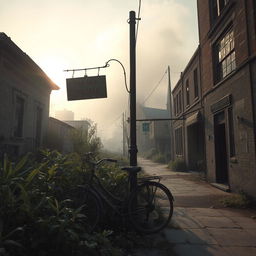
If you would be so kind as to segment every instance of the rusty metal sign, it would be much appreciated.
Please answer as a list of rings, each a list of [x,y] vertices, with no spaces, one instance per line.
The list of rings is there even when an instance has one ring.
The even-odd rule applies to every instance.
[[[103,98],[107,98],[106,80],[106,76],[94,76],[90,77],[86,76],[84,77],[72,78],[66,79],[67,91],[67,95],[68,101],[77,100],[88,99]]]

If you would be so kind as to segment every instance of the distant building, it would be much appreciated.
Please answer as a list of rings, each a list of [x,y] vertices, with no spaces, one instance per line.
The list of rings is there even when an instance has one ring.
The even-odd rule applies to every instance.
[[[63,109],[65,110],[60,110],[55,112],[55,118],[61,120],[61,121],[70,120],[74,120],[74,112],[69,110]]]
[[[43,146],[48,124],[49,110],[50,91],[60,89],[57,85],[53,83],[34,61],[25,53],[4,33],[0,33],[0,156],[4,153],[16,156],[32,151]]]
[[[86,132],[89,130],[90,124],[87,120],[65,120],[64,122],[73,127],[77,129],[80,129]]]
[[[55,118],[50,117],[49,119],[47,137],[46,144],[47,148],[53,150],[57,150],[62,153],[69,153],[73,151],[72,133],[75,129],[74,127],[69,125],[66,123]]]
[[[153,119],[166,119],[170,117],[168,110],[164,109],[151,108],[139,105],[137,107],[137,119],[152,119],[148,121],[143,121],[137,122],[137,141],[138,151],[141,153],[154,149],[158,152],[164,154],[168,159],[170,156],[170,133],[169,129],[168,120],[162,120],[157,121]]]

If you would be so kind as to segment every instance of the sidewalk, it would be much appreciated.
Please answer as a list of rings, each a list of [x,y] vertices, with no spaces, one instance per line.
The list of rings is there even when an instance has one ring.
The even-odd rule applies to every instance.
[[[197,175],[189,173],[172,172],[166,168],[166,165],[160,165],[144,159],[139,159],[139,165],[142,166],[145,172],[150,175],[158,175],[163,177],[161,182],[169,188],[174,197],[174,213],[171,222],[167,228],[158,234],[149,236],[145,238],[152,242],[150,249],[137,250],[134,256],[163,256],[167,255],[188,256],[256,256],[256,222],[255,218],[256,214],[254,211],[223,208],[219,202],[220,199],[231,194],[219,190],[213,187],[209,184],[199,179]]]

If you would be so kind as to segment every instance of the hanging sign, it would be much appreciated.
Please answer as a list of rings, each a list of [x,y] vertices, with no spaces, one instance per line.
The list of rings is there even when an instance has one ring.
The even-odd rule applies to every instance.
[[[67,91],[67,95],[68,101],[76,100],[89,99],[102,98],[106,98],[107,96],[106,81],[106,76],[95,76],[89,77],[85,76],[85,77],[72,78],[66,79]]]

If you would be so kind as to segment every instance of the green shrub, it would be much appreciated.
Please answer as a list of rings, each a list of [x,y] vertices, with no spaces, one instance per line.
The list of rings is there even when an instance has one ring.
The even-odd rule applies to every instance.
[[[154,148],[151,149],[143,153],[142,156],[146,158],[147,159],[152,159],[154,155],[158,154],[158,151]]]
[[[85,130],[81,128],[79,129],[75,129],[72,133],[72,139],[74,150],[74,152],[78,153],[80,155],[84,155],[84,154],[89,152],[93,153],[95,158],[98,154],[99,156],[100,151],[103,146],[101,140],[97,135],[97,125],[91,121],[89,120],[88,120],[90,124],[88,131],[85,131]]]
[[[159,153],[155,155],[152,157],[152,159],[153,161],[159,163],[165,163],[166,161],[165,160],[165,156],[163,154]]]
[[[90,234],[84,225],[81,225],[81,219],[87,216],[80,214],[81,207],[75,208],[71,202],[74,200],[71,193],[72,189],[85,182],[89,174],[89,170],[82,167],[82,161],[78,154],[63,155],[56,151],[42,151],[36,155],[27,155],[15,164],[10,161],[6,155],[0,167],[0,255],[27,255],[29,256],[42,255],[121,255],[121,250],[113,246],[111,233],[102,230],[96,233]],[[124,179],[123,172],[119,171],[116,166],[113,171],[109,166],[110,170],[106,172],[102,170],[100,177],[101,180],[105,180],[108,186],[113,187],[119,187],[118,183]]]
[[[246,193],[242,191],[237,194],[233,194],[230,196],[224,198],[220,200],[222,204],[226,207],[236,208],[240,209],[247,208],[251,207],[253,205],[253,201],[251,197],[246,194]]]
[[[187,169],[187,167],[185,161],[182,159],[179,159],[175,160],[169,163],[169,165],[168,165],[171,170],[176,171],[186,171]]]

